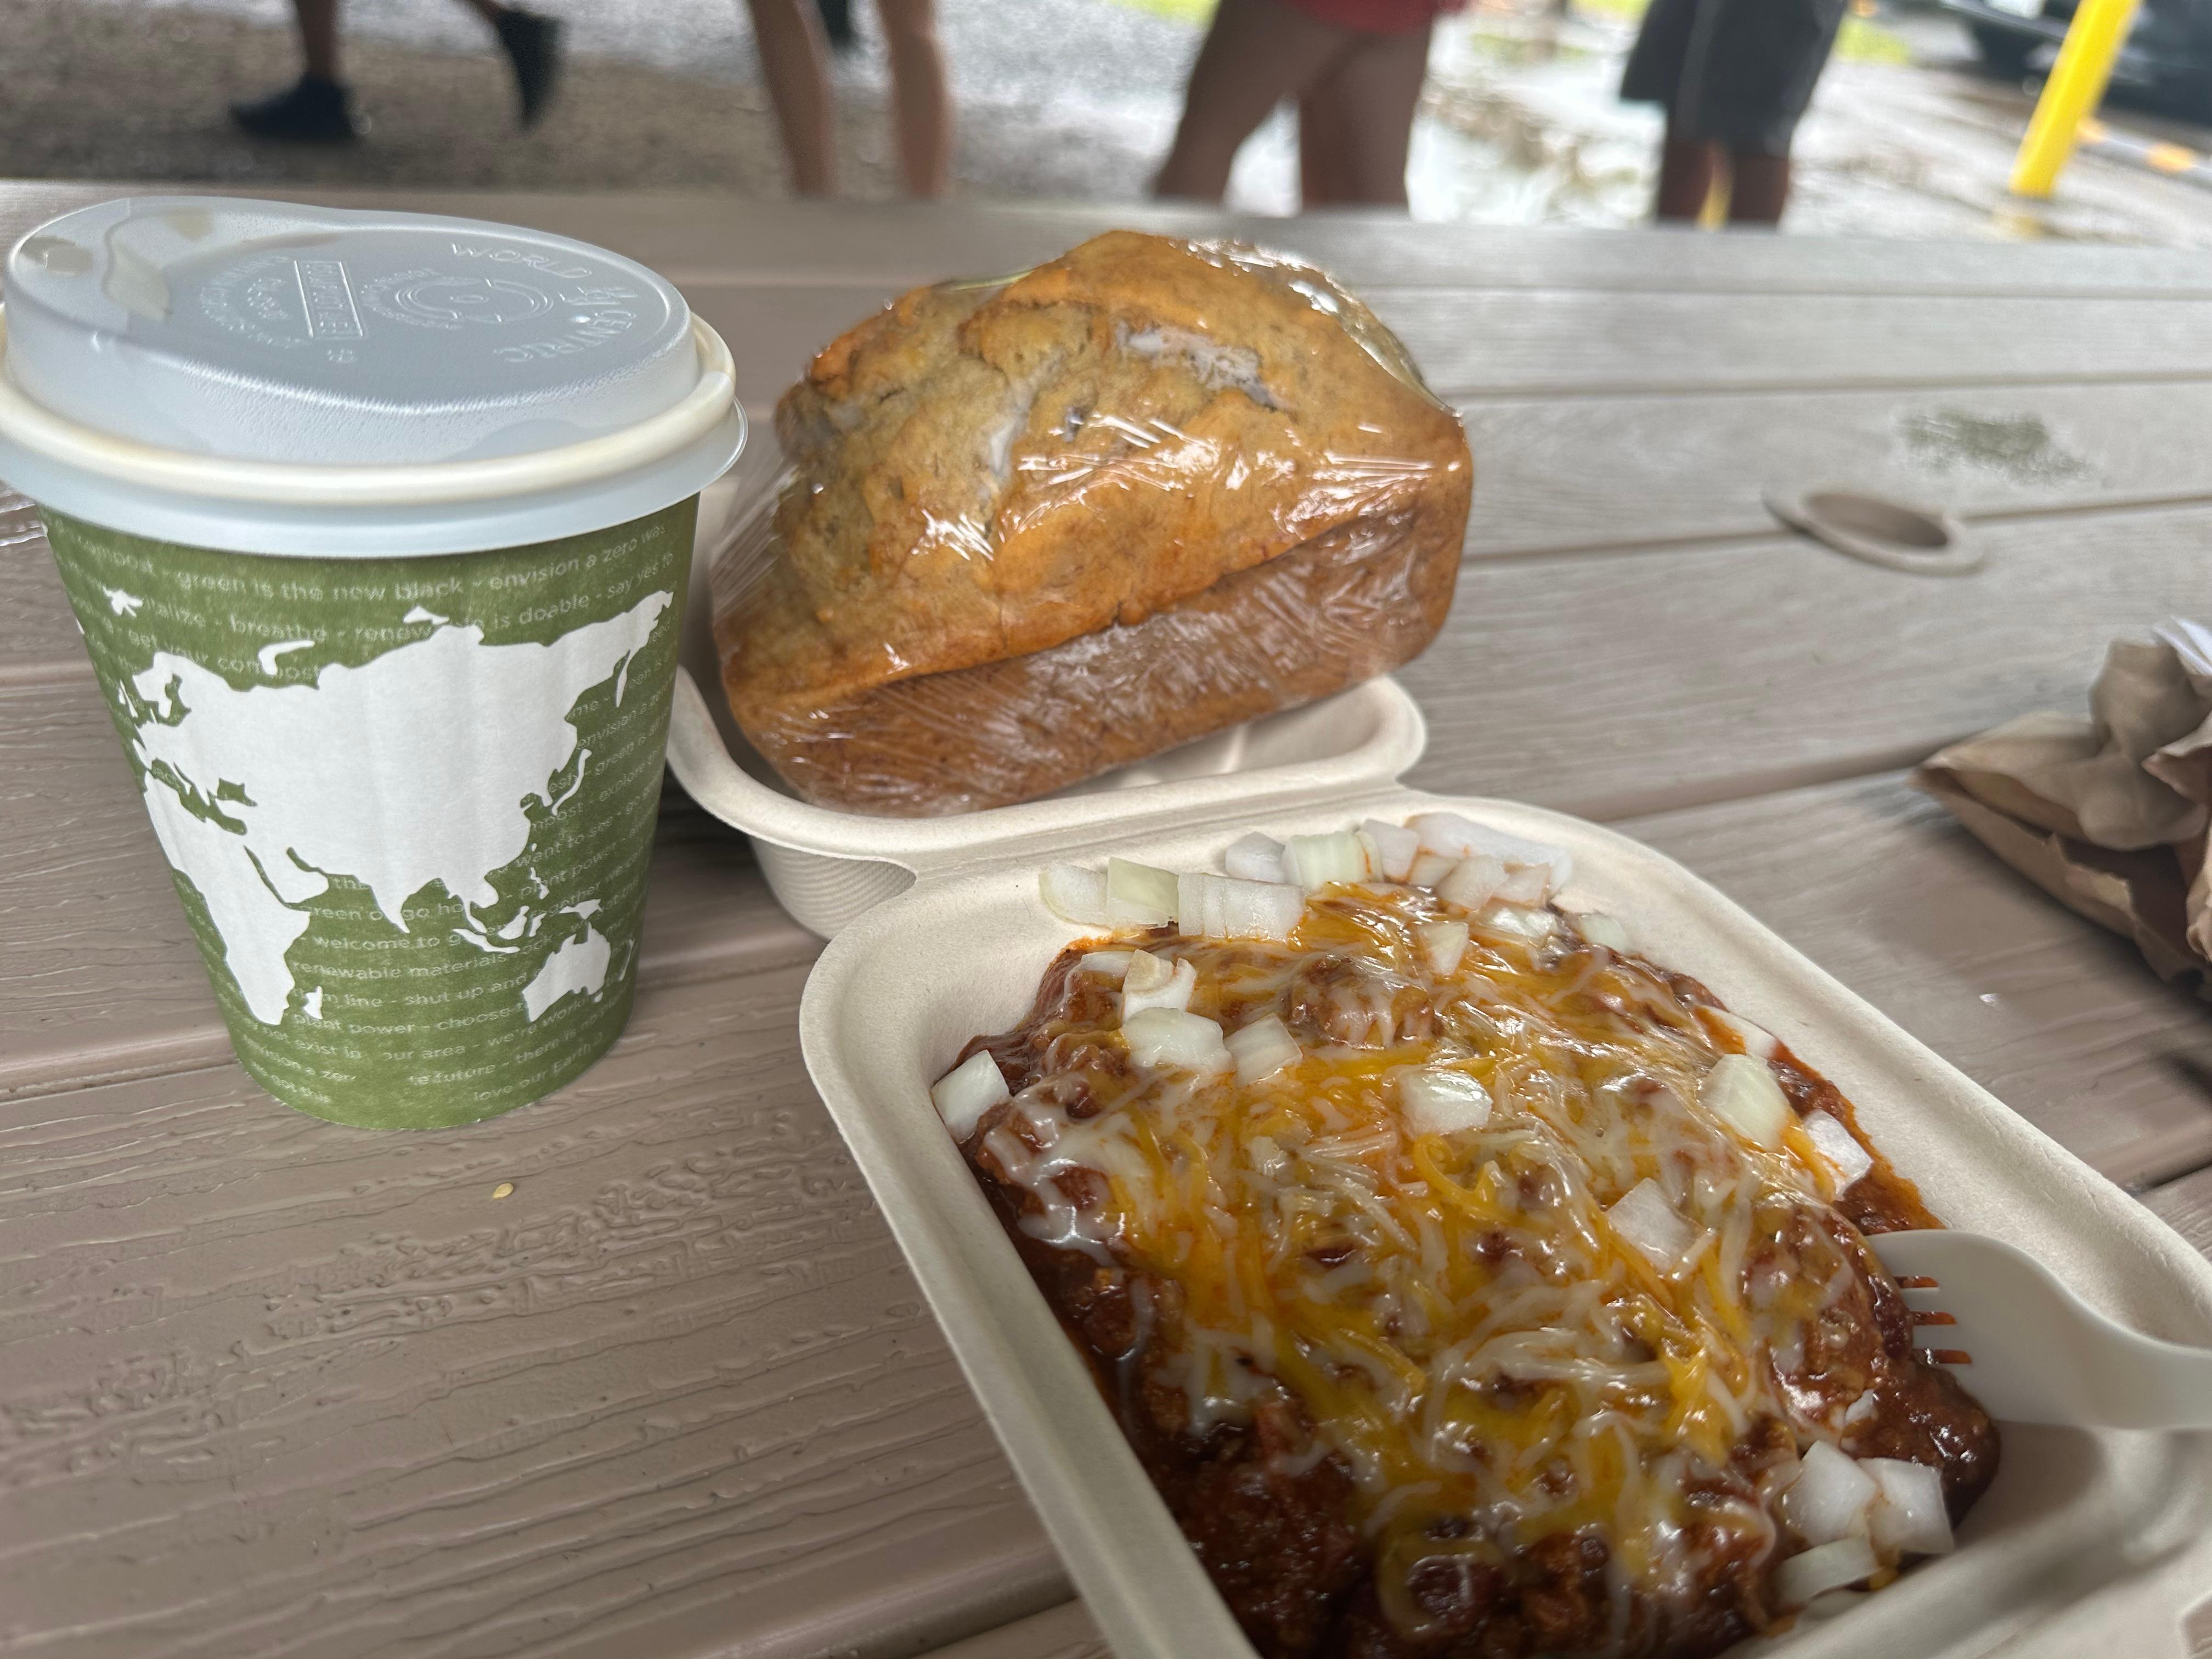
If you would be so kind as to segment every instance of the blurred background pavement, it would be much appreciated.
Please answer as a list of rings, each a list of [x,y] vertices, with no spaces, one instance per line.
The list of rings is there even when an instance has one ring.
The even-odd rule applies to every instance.
[[[534,0],[569,26],[568,77],[550,116],[532,134],[514,131],[506,70],[475,18],[450,0],[348,0],[346,73],[374,126],[362,144],[337,151],[255,143],[232,129],[224,106],[289,82],[298,65],[285,0],[7,0],[0,7],[0,176],[574,190],[717,188],[754,198],[785,193],[783,165],[744,15],[737,0]],[[2032,101],[2027,90],[1978,64],[1964,27],[1936,9],[1862,0],[1798,137],[1799,182],[1786,227],[1792,233],[1959,237],[2051,236],[2184,246],[2212,244],[2212,188],[2094,154],[2076,158],[2055,204],[2033,209],[2008,197],[2004,183]],[[1489,222],[1620,225],[1647,212],[1657,116],[1613,96],[1642,0],[1579,0],[1563,20],[1537,0],[1486,0],[1439,27],[1409,177],[1415,217]],[[955,191],[978,199],[1139,198],[1170,136],[1207,0],[941,0],[941,23],[959,115]],[[887,81],[874,15],[860,0],[861,48],[836,63],[844,190],[863,198],[896,193],[884,106]],[[1295,152],[1288,116],[1279,113],[1240,158],[1231,204],[1268,214],[1295,207]],[[2181,116],[2140,110],[2117,117],[2148,137],[2212,149],[2212,134]]]

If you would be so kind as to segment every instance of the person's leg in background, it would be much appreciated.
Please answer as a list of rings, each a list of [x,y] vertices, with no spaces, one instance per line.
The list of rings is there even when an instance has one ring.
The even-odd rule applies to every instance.
[[[747,0],[764,76],[778,120],[796,194],[809,197],[829,196],[835,189],[833,110],[822,25],[811,0]]]
[[[1701,138],[1676,136],[1671,124],[1662,141],[1654,215],[1661,222],[1696,222],[1703,210],[1717,180],[1716,147]]]
[[[535,126],[551,94],[560,64],[559,50],[562,25],[556,20],[493,0],[464,0],[490,27],[508,60],[517,89],[519,125],[525,129]]]
[[[254,136],[322,143],[348,143],[357,137],[359,131],[351,110],[349,92],[340,79],[336,0],[294,0],[304,70],[295,84],[258,100],[233,104],[229,110],[235,123]]]
[[[301,46],[306,75],[331,83],[340,82],[337,17],[337,0],[294,0],[296,23]]]
[[[854,50],[859,44],[859,36],[851,14],[851,0],[817,0],[817,9],[829,44],[833,52],[842,54]]]
[[[1735,149],[1729,151],[1730,190],[1728,205],[1728,221],[1730,224],[1771,227],[1778,225],[1788,199],[1791,164],[1786,150],[1778,155],[1760,150]]]
[[[1347,131],[1348,118],[1324,71],[1323,78],[1300,96],[1297,106],[1297,131],[1300,167],[1300,204],[1302,210],[1356,202],[1354,176],[1348,160],[1352,141]]]
[[[1273,0],[1223,0],[1190,73],[1183,112],[1172,148],[1154,183],[1155,196],[1218,203],[1224,197],[1237,152],[1283,99],[1302,94],[1358,36],[1357,32],[1319,21]]]
[[[1694,37],[1699,33],[1700,0],[1653,0],[1644,11],[1623,76],[1620,95],[1625,101],[1657,103],[1667,113],[1655,191],[1654,215],[1661,222],[1696,221],[1716,182],[1716,157],[1712,148],[1694,121],[1694,88],[1687,87]]]
[[[340,78],[337,0],[293,0],[303,61],[303,74],[293,86],[259,100],[231,106],[231,113],[239,125],[257,136],[315,142],[350,142],[361,131],[350,107],[350,92]],[[550,98],[558,72],[561,25],[557,21],[493,0],[464,0],[489,26],[509,63],[517,87],[520,125],[534,126]]]
[[[1727,154],[1729,167],[1728,223],[1735,227],[1773,228],[1783,218],[1792,185],[1791,149],[1796,127],[1806,112],[1835,43],[1845,11],[1847,0],[1702,0],[1713,9],[1701,36],[1696,79],[1699,125]]]
[[[1406,174],[1413,122],[1425,73],[1431,28],[1426,25],[1400,33],[1359,33],[1325,65],[1298,100],[1303,208],[1331,205],[1407,205]]]
[[[933,0],[878,0],[878,13],[884,30],[893,85],[896,131],[903,184],[910,196],[934,198],[945,194],[950,181],[951,143],[951,108],[943,56],[934,27]]]

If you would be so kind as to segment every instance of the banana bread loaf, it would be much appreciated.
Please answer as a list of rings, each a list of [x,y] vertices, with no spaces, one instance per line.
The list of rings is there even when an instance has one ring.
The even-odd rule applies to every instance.
[[[717,577],[717,635],[730,706],[746,735],[803,798],[878,815],[929,815],[1018,802],[1252,717],[1324,696],[1408,659],[1433,637],[1450,602],[1473,480],[1459,420],[1425,390],[1395,338],[1321,271],[1252,250],[1121,232],[1103,235],[1009,283],[943,284],[911,293],[825,347],[775,413],[788,476],[750,546]]]

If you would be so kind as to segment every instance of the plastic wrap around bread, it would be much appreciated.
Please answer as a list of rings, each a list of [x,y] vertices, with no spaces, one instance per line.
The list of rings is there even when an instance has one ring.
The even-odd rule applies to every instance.
[[[716,638],[732,711],[748,738],[802,798],[872,815],[929,816],[1019,802],[1249,719],[1320,697],[1407,661],[1428,644],[1449,609],[1472,486],[1472,464],[1458,417],[1427,391],[1396,337],[1320,270],[1252,248],[1115,232],[1011,280],[944,284],[912,292],[825,347],[775,411],[787,474],[739,530],[714,573]]]

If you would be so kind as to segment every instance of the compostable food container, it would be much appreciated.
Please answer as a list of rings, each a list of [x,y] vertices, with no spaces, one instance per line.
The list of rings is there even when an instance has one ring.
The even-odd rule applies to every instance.
[[[913,884],[845,924],[811,973],[799,1016],[807,1065],[1087,1605],[1121,1659],[1216,1659],[1251,1651],[1115,1425],[1085,1364],[1035,1286],[932,1104],[929,1089],[974,1035],[1009,1030],[1025,1015],[1051,958],[1083,930],[1054,918],[1038,896],[1042,866],[1121,856],[1166,869],[1215,869],[1224,845],[1249,829],[1279,838],[1443,808],[1573,853],[1576,872],[1559,904],[1620,918],[1641,953],[1695,976],[1844,1090],[1869,1134],[1948,1224],[1983,1231],[2027,1249],[2110,1316],[2170,1340],[2212,1343],[2212,1267],[2152,1214],[1869,1006],[1723,896],[1670,860],[1613,831],[1554,812],[1501,800],[1437,798],[1394,781],[1419,748],[1417,716],[1410,743],[1345,760],[1316,783],[1315,758],[1050,803],[1054,821],[1021,820],[1005,838],[906,847],[896,860]],[[1742,1649],[1805,1659],[1960,1659],[1984,1654],[2073,1659],[2089,1651],[2183,1656],[2212,1596],[2212,1437],[2005,1425],[2001,1474],[1961,1528],[1957,1553],[1922,1563],[1880,1593],[1826,1597],[1783,1632]]]

